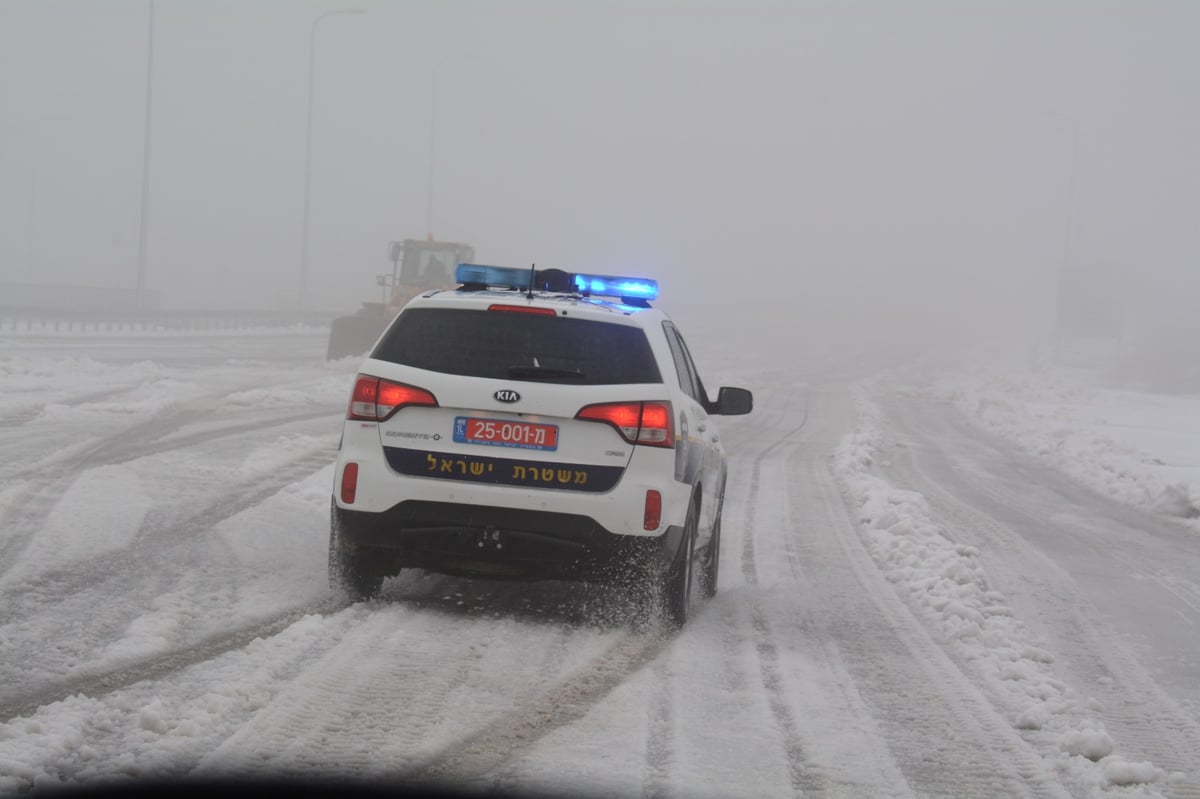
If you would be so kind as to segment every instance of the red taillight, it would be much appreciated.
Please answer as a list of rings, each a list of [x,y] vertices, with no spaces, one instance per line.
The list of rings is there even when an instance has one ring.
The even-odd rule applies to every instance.
[[[648,403],[643,406],[642,415],[642,426],[644,429],[670,431],[672,414],[668,405]]]
[[[379,380],[370,376],[359,375],[356,379],[347,416],[348,419],[371,420],[376,420],[376,402]]]
[[[673,413],[669,402],[634,402],[630,403],[612,403],[587,406],[577,413],[576,419],[599,421],[607,423],[614,427],[628,443],[671,448],[674,444],[672,423]]]
[[[651,531],[658,529],[661,523],[662,499],[660,492],[656,490],[647,490],[645,499],[644,522],[644,530]]]
[[[489,311],[496,311],[524,313],[555,316],[557,314],[553,308],[512,305],[504,304],[491,304],[488,308]]]
[[[383,421],[400,408],[411,405],[437,406],[436,398],[426,390],[361,374],[357,376],[347,415],[347,419],[369,421]]]
[[[356,497],[356,492],[358,472],[358,464],[355,462],[349,462],[345,464],[342,477],[340,495],[343,503],[348,504],[353,504]]]
[[[437,402],[433,395],[426,390],[406,385],[380,380],[377,404],[377,413],[380,419],[386,418],[395,410],[408,405],[436,406]]]

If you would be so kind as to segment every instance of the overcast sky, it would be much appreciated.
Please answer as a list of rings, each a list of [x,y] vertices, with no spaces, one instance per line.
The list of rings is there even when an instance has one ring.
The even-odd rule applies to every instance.
[[[147,283],[171,307],[292,308],[299,297],[310,41],[315,21],[309,293],[316,308],[350,310],[379,296],[374,277],[389,270],[388,241],[425,235],[472,244],[479,262],[644,274],[661,280],[664,307],[689,315],[756,296],[795,319],[863,324],[1048,323],[1063,260],[1138,276],[1134,293],[1194,301],[1200,283],[1200,2],[622,2],[303,2],[299,0],[155,0]],[[137,278],[149,0],[0,0],[0,281],[135,287]]]

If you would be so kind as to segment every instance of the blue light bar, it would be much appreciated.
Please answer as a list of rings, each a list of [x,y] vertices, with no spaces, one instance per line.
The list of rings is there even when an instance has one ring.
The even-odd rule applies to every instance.
[[[655,300],[658,296],[658,284],[654,279],[594,274],[572,274],[569,278],[580,293],[595,296],[645,300]],[[455,279],[457,283],[528,290],[530,286],[531,270],[521,268],[462,263],[456,266]]]
[[[658,283],[653,279],[617,276],[585,274],[574,274],[574,283],[581,293],[602,296],[653,300],[658,298]]]
[[[457,266],[455,272],[455,281],[461,284],[480,284],[490,286],[501,286],[525,290],[529,288],[531,275],[529,269],[463,263]]]

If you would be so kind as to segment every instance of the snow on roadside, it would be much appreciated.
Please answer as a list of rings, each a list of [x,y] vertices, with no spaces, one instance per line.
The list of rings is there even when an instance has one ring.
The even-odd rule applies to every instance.
[[[19,355],[10,357],[0,356],[0,383],[4,388],[0,396],[0,417],[11,418],[26,414],[36,414],[77,397],[84,391],[90,394],[101,392],[114,392],[169,380],[177,371],[149,361],[144,361],[123,365],[108,364],[86,357],[43,357]]]
[[[199,392],[200,388],[197,384],[170,378],[161,378],[134,386],[130,386],[128,392],[118,400],[95,400],[82,405],[72,405],[61,403],[49,403],[44,405],[34,422],[40,424],[57,425],[71,423],[86,423],[102,418],[136,417],[141,418],[150,417],[163,412],[191,399]]]
[[[122,339],[135,338],[153,338],[226,337],[230,338],[280,336],[300,334],[307,335],[329,335],[330,325],[294,323],[289,325],[221,326],[168,327],[165,323],[121,321],[99,321],[63,320],[55,321],[0,319],[0,333],[5,337],[20,338],[77,338],[91,335]],[[181,325],[186,323],[181,319],[175,322]]]
[[[353,384],[353,374],[346,374],[344,369],[340,369],[338,374],[321,377],[299,386],[276,386],[250,389],[229,394],[224,399],[224,404],[229,407],[238,408],[277,409],[282,408],[332,404],[337,405],[347,401]]]
[[[1054,676],[1055,658],[1014,614],[1003,594],[991,588],[977,549],[954,542],[952,534],[935,520],[922,493],[897,488],[874,474],[872,467],[885,442],[880,410],[869,397],[869,384],[857,384],[853,391],[858,420],[856,430],[842,440],[834,455],[834,472],[857,505],[857,521],[867,547],[882,571],[908,604],[929,621],[950,652],[982,675],[989,695],[995,698],[1013,726],[1068,780],[1089,792],[1119,790],[1122,796],[1161,796],[1154,786],[1167,778],[1166,772],[1148,763],[1127,761],[1114,752],[1114,743],[1085,700]]]
[[[933,395],[953,403],[974,425],[1009,440],[1027,453],[1061,471],[1083,485],[1117,501],[1150,511],[1174,516],[1200,531],[1200,397],[1163,395],[1102,387],[1080,375],[1062,371],[1011,373],[977,370],[939,377],[932,384]]]

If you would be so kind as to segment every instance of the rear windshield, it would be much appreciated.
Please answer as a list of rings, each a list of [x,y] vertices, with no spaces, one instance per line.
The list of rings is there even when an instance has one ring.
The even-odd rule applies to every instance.
[[[446,374],[513,380],[526,380],[587,385],[657,383],[663,382],[644,331],[637,327],[566,317],[513,312],[434,308],[414,308],[403,311],[372,353],[373,358]]]

